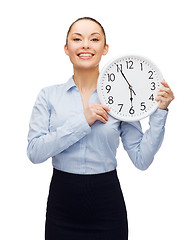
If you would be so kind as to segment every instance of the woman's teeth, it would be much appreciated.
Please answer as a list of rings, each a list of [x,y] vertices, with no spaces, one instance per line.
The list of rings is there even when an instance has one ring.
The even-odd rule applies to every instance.
[[[90,54],[81,54],[78,56],[83,57],[92,57],[94,55]]]

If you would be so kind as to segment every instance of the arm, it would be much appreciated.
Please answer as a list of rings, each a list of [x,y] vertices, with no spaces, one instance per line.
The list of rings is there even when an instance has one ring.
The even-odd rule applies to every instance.
[[[62,126],[56,128],[56,131],[52,132],[49,131],[50,111],[48,104],[47,92],[46,89],[42,89],[39,94],[36,100],[35,104],[33,108],[29,126],[28,141],[27,154],[30,160],[34,163],[41,163],[45,161],[49,158],[58,154],[82,138],[89,133],[90,133],[91,129],[87,122],[83,113],[78,116],[76,115],[66,120]]]
[[[157,109],[150,117],[150,121],[149,122],[150,128],[144,133],[143,134],[140,122],[129,123],[125,122],[121,122],[121,138],[123,145],[124,148],[127,152],[134,165],[139,169],[141,170],[145,170],[150,166],[153,161],[155,155],[159,149],[162,143],[164,137],[165,127],[166,118],[168,113],[166,110]]]

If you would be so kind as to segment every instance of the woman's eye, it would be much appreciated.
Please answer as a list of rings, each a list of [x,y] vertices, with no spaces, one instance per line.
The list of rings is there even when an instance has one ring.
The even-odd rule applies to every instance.
[[[77,41],[82,40],[78,38],[75,38],[72,40]]]
[[[93,38],[92,41],[99,41],[99,39],[95,38]]]

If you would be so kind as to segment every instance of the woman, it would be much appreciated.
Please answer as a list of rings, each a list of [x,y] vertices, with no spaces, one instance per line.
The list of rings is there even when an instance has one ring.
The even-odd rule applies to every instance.
[[[99,64],[102,56],[108,54],[108,47],[104,30],[100,23],[91,18],[80,18],[70,25],[64,49],[73,65],[74,74],[66,83],[44,88],[39,93],[32,112],[28,137],[28,144],[27,153],[30,160],[34,163],[42,163],[52,156],[53,172],[47,204],[45,235],[46,240],[78,240],[98,240],[102,239],[123,240],[128,240],[128,227],[126,207],[116,170],[117,162],[115,158],[120,136],[124,147],[136,167],[142,170],[147,169],[152,162],[155,154],[161,146],[164,134],[164,129],[167,113],[167,108],[174,97],[169,85],[164,81],[156,100],[161,101],[159,107],[150,117],[150,128],[143,135],[140,122],[130,123],[120,121],[108,115],[109,107],[100,104],[96,90],[99,73]]]

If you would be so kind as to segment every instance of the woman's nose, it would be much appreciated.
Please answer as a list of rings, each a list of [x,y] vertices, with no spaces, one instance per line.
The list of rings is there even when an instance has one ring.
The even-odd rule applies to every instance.
[[[83,48],[85,49],[89,49],[90,45],[89,47],[89,42],[86,38],[83,42]]]

